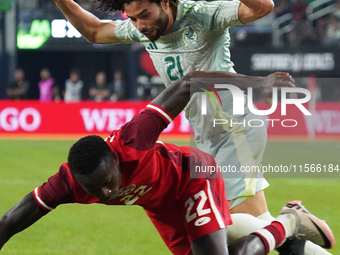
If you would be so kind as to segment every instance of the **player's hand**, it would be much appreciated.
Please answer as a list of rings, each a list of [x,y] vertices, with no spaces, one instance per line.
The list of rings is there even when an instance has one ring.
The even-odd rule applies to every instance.
[[[275,72],[263,78],[261,86],[259,88],[259,92],[263,100],[270,106],[272,105],[272,89],[273,87],[277,87],[279,92],[282,87],[295,87],[295,82],[291,75],[289,73],[283,72]]]

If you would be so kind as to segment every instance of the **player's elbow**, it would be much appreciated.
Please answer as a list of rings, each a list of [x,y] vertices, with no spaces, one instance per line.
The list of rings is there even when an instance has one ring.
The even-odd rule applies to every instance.
[[[94,44],[98,44],[98,42],[94,39],[96,38],[89,37],[85,37],[85,38],[89,43]]]
[[[100,44],[100,38],[98,28],[97,26],[90,27],[90,26],[85,29],[87,30],[81,30],[79,31],[83,36],[89,43],[93,43]]]
[[[14,230],[12,223],[11,217],[6,212],[0,219],[0,247],[2,247],[2,246],[14,233],[13,228]]]
[[[273,1],[269,0],[264,0],[262,3],[261,7],[258,12],[258,14],[259,18],[263,17],[267,15],[272,12],[275,6]]]
[[[9,220],[10,218],[8,214],[9,213],[5,213],[0,219],[0,228],[4,228],[4,226],[8,225]]]
[[[99,42],[96,36],[96,33],[87,33],[85,36],[85,34],[83,35],[84,37],[89,43],[94,44],[99,44]]]

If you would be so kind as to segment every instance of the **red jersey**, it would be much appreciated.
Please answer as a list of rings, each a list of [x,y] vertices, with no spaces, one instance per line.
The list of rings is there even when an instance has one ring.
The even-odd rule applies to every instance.
[[[149,104],[145,110],[119,129],[112,132],[105,140],[113,152],[117,154],[121,168],[122,182],[118,195],[115,200],[109,203],[101,202],[95,197],[87,193],[75,180],[71,174],[67,163],[63,163],[58,172],[45,183],[33,191],[33,195],[37,203],[45,210],[52,210],[62,203],[80,203],[84,204],[99,203],[114,205],[139,205],[144,208],[160,232],[163,230],[157,227],[157,216],[181,205],[181,211],[187,211],[187,216],[194,215],[195,208],[187,203],[190,196],[197,195],[193,199],[200,203],[200,208],[205,214],[214,213],[216,224],[211,232],[224,227],[231,223],[224,190],[223,180],[220,184],[219,179],[210,179],[218,176],[208,174],[208,176],[194,174],[196,166],[216,166],[215,160],[212,156],[192,147],[179,147],[172,144],[164,143],[158,140],[159,134],[165,129],[172,119],[171,115],[157,105]],[[210,202],[205,204],[201,202],[210,194],[202,195],[200,190],[205,190],[204,193],[211,193],[209,197],[214,198],[212,211]],[[189,238],[190,242],[207,233],[205,232],[193,231]],[[218,180],[219,190],[214,189],[216,180]],[[195,218],[187,218],[187,222],[201,224],[191,221]],[[205,217],[204,225],[208,218],[210,222],[211,217]],[[181,212],[182,218],[185,213]],[[183,224],[183,221],[176,224]],[[169,242],[165,241],[169,247]]]

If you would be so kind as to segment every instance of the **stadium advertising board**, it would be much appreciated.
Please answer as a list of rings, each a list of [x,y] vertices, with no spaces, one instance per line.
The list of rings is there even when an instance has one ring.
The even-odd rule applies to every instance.
[[[38,49],[56,49],[61,48],[65,49],[69,48],[75,50],[77,46],[82,48],[80,49],[87,49],[92,50],[96,48],[113,48],[109,46],[101,46],[93,44],[88,43],[74,27],[65,19],[34,19],[29,22],[20,22],[18,27],[17,34],[17,45],[18,49],[29,49],[33,50]]]
[[[48,10],[39,12],[27,10],[20,12],[17,30],[17,45],[18,49],[25,49],[34,50],[38,49],[51,50],[56,50],[60,49],[67,50],[93,50],[97,49],[104,50],[112,50],[113,46],[111,45],[100,45],[88,43],[69,21],[66,20],[59,11],[54,11]],[[112,21],[112,19],[125,19],[126,17],[118,12],[109,19],[101,18],[104,22]]]
[[[232,58],[238,73],[244,73],[250,75],[261,76],[265,76],[273,72],[279,71],[288,72],[293,75],[294,78],[299,77],[306,77],[310,75],[315,75],[318,77],[337,77],[340,69],[339,61],[340,57],[339,51],[321,47],[305,47],[293,49],[283,48],[270,48],[242,47],[238,48],[231,49],[231,56],[239,56],[236,58]]]
[[[106,135],[111,131],[118,128],[146,107],[147,102],[135,101],[124,101],[117,103],[111,103],[109,102],[101,103],[86,101],[79,103],[67,103],[61,102],[41,103],[38,101],[18,101],[2,100],[0,103],[0,135],[5,136],[11,134],[55,134],[59,135],[66,134],[99,134]],[[268,115],[259,116],[259,118],[246,123],[237,123],[240,125],[249,125],[254,128],[266,125],[269,136],[278,137],[296,136],[307,137],[313,132],[316,136],[323,136],[327,137],[334,136],[340,137],[340,103],[316,103],[316,109],[310,112],[313,115],[305,115],[293,104],[287,105],[287,114],[283,117],[281,114],[281,105],[279,104],[274,112]],[[190,135],[190,127],[183,111],[163,133],[174,135]],[[256,107],[260,110],[269,109],[265,103],[256,103]],[[309,104],[302,104],[307,110]]]
[[[146,107],[147,102],[133,102],[129,101],[116,103],[107,102],[103,103],[92,102],[88,101],[80,103],[67,103],[61,102],[41,103],[38,101],[16,101],[4,100],[0,102],[0,134],[65,134],[101,134],[106,135],[111,131],[119,128]],[[190,133],[190,127],[184,115],[183,113],[163,132],[176,135]]]

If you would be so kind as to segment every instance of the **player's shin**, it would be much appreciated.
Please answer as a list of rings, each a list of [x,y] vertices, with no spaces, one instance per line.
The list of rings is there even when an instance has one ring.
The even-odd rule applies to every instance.
[[[228,244],[235,240],[236,239],[246,236],[255,231],[261,229],[270,224],[268,221],[259,219],[249,214],[239,213],[233,213],[235,214],[231,214],[231,216],[233,224],[228,226],[227,228],[228,234]]]

